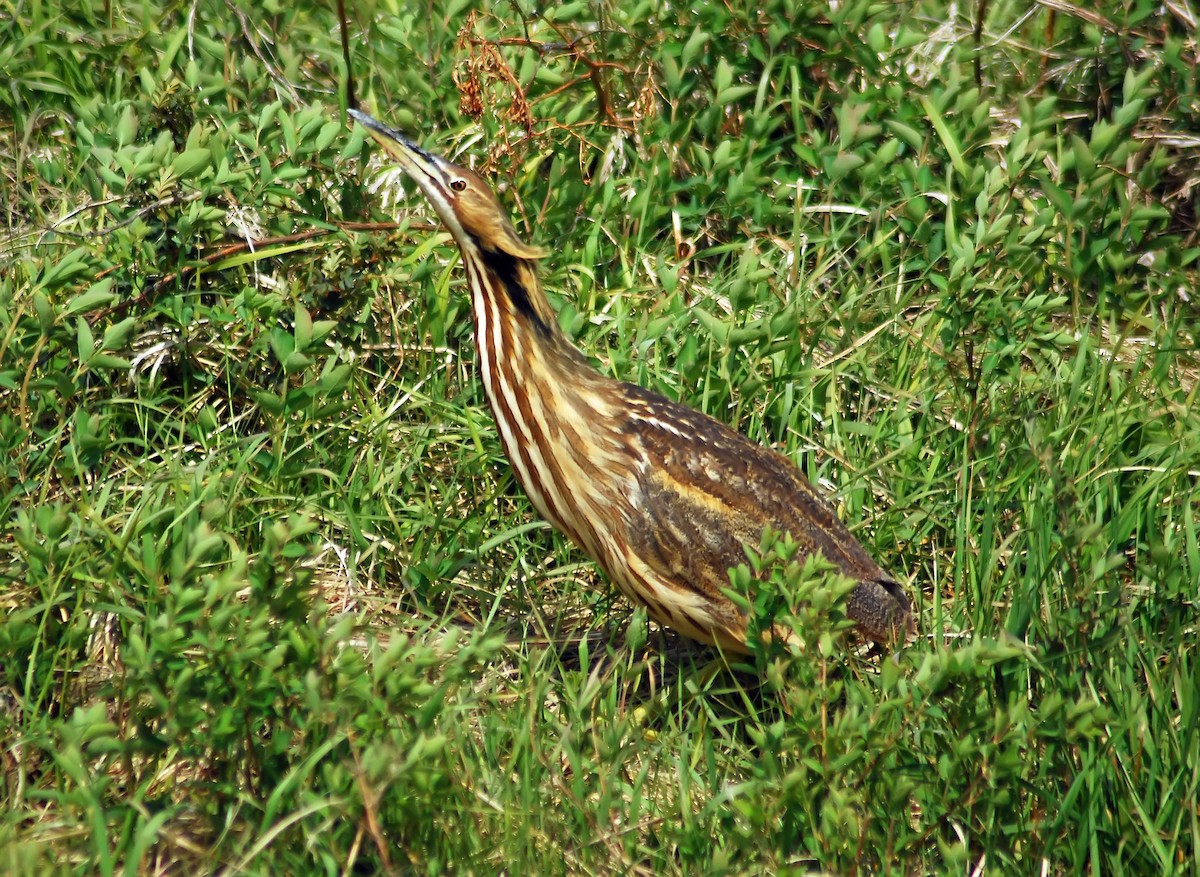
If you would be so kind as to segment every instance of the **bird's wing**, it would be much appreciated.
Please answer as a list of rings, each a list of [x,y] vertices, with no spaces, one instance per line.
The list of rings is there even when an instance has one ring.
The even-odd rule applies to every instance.
[[[910,605],[896,581],[880,568],[835,514],[832,507],[787,458],[748,439],[721,422],[635,385],[625,385],[628,402],[629,426],[644,457],[635,514],[630,526],[631,548],[663,580],[688,586],[714,603],[728,603],[721,592],[729,586],[729,569],[746,561],[745,547],[758,547],[766,526],[791,535],[798,545],[801,558],[818,553],[848,577],[861,583],[847,600],[847,611],[869,637],[886,641],[895,639],[900,627],[909,625]]]

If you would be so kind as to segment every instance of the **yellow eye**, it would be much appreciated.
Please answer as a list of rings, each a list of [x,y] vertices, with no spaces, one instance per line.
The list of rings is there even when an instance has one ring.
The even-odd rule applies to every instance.
[[[450,181],[450,188],[456,192],[463,192],[467,187],[467,182],[463,179],[457,178]]]

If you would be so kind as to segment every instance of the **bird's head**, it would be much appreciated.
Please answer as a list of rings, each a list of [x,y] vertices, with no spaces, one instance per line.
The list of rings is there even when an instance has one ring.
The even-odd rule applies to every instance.
[[[401,133],[382,124],[366,113],[351,109],[350,113],[390,155],[394,156],[412,179],[417,183],[461,248],[500,252],[522,259],[541,259],[547,252],[521,241],[491,188],[475,173],[425,150]]]

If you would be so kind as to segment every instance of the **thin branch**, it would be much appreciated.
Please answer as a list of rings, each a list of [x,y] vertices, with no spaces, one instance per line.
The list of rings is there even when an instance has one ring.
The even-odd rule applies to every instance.
[[[358,106],[355,93],[354,78],[349,46],[347,19],[344,0],[337,0],[337,9],[339,17],[341,43],[346,79],[346,92],[347,106],[354,109]]]
[[[189,203],[204,197],[204,192],[195,192],[184,194],[176,192],[140,208],[121,221],[101,229],[80,234],[60,229],[60,225],[85,210],[103,206],[122,200],[121,198],[114,198],[86,205],[76,210],[54,223],[46,232],[58,231],[59,233],[85,240],[93,239],[104,236],[129,225],[146,215],[163,208]]]
[[[336,228],[310,230],[293,234],[256,240],[243,240],[229,243],[203,257],[199,262],[163,276],[137,295],[96,312],[89,317],[89,324],[94,325],[109,317],[122,314],[135,307],[150,304],[167,286],[190,277],[214,265],[231,256],[248,251],[252,252],[268,247],[314,239],[341,231],[355,231],[372,232],[392,230],[400,227],[400,223],[339,222]],[[434,230],[434,226],[414,225],[409,224],[410,228],[423,231]],[[121,266],[115,266],[98,275],[98,280]]]

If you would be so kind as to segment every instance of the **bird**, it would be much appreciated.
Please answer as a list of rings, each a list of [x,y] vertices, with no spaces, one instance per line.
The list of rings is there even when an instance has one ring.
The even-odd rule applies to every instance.
[[[767,528],[795,539],[798,561],[816,553],[855,584],[846,599],[845,613],[864,637],[886,646],[902,645],[916,634],[912,605],[898,581],[880,567],[791,460],[712,417],[648,389],[601,374],[563,332],[539,279],[539,263],[549,252],[522,240],[492,189],[478,174],[430,151],[361,110],[348,112],[417,185],[457,244],[467,276],[478,370],[503,449],[518,482],[538,512],[592,559],[625,596],[659,624],[732,655],[750,655],[748,611],[728,596],[731,569],[747,561],[746,548],[757,549]]]

